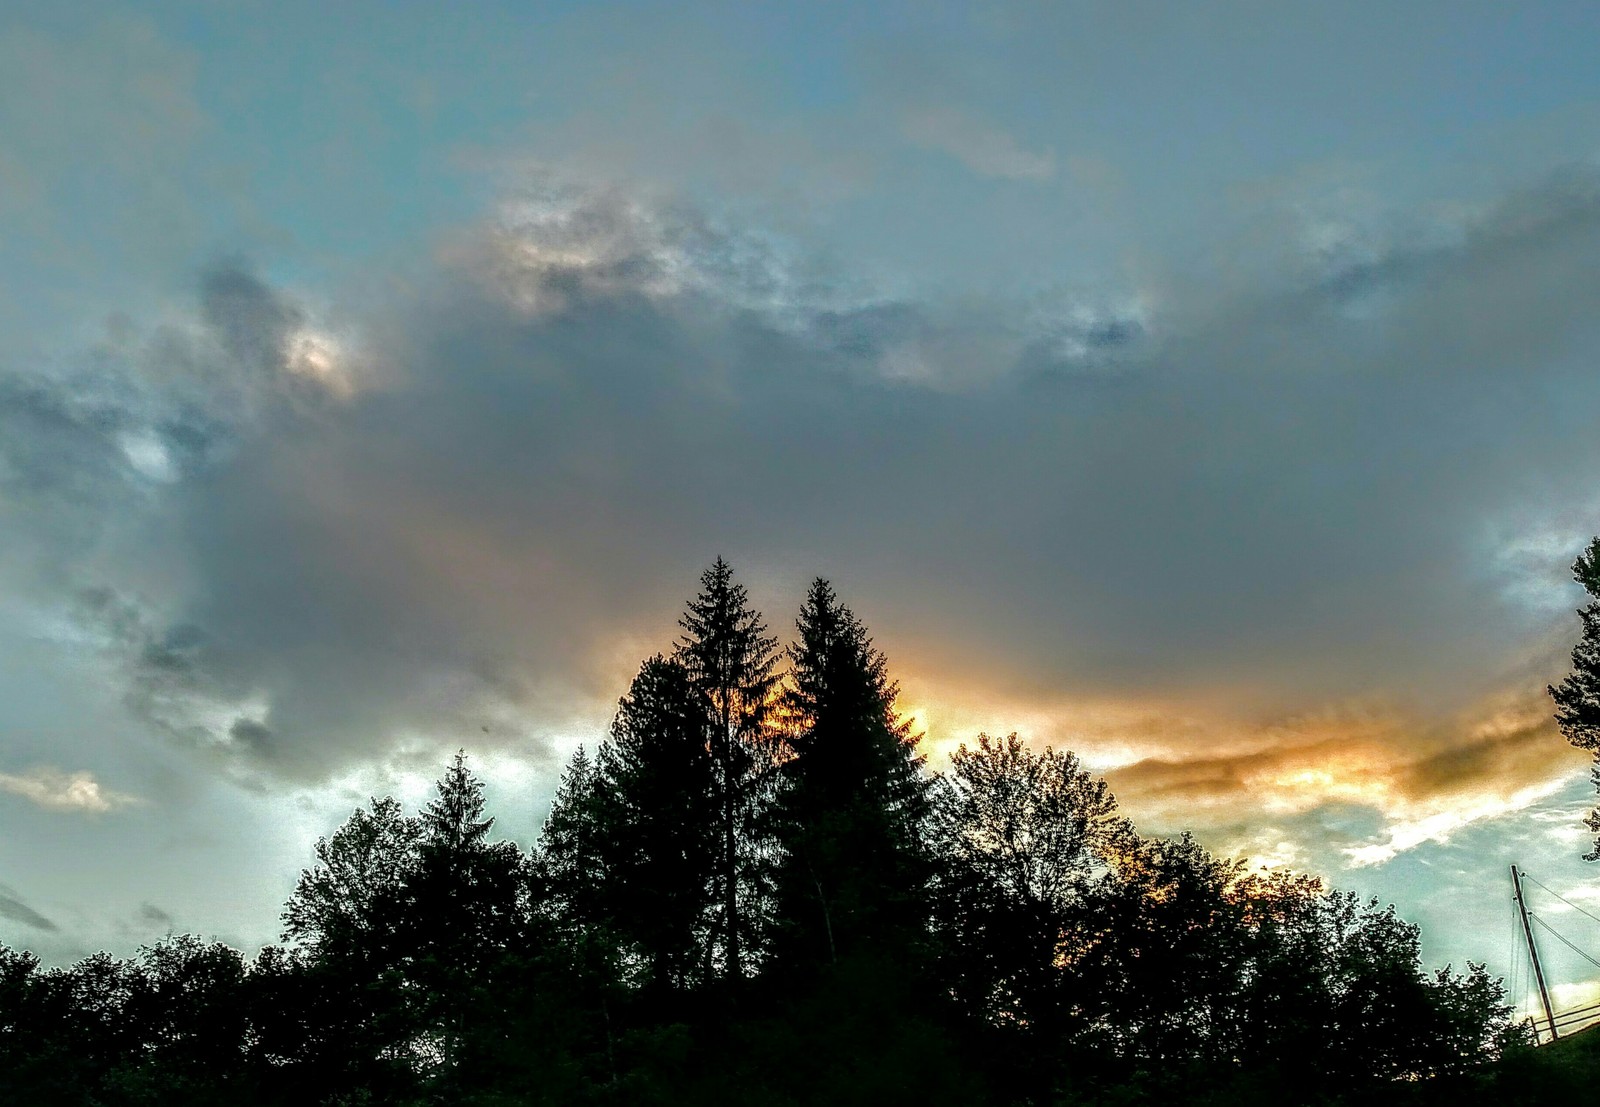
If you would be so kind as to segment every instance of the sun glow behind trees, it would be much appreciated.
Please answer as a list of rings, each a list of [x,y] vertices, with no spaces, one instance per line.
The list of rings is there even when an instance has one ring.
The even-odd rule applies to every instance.
[[[785,654],[722,560],[705,573],[673,654],[648,657],[621,700],[607,741],[572,756],[536,849],[493,840],[481,783],[459,753],[417,816],[391,798],[375,799],[317,845],[283,914],[284,941],[247,964],[238,952],[183,935],[122,962],[103,955],[57,971],[0,948],[0,1071],[33,1102],[442,1103],[1119,1103],[1148,1096],[1175,1102],[1371,1095],[1431,1078],[1467,1095],[1463,1074],[1518,1041],[1500,986],[1479,966],[1422,973],[1418,931],[1387,909],[1288,873],[1253,874],[1183,838],[1143,838],[1120,812],[1109,788],[1073,755],[982,735],[930,772],[881,650],[825,580],[810,587]]]

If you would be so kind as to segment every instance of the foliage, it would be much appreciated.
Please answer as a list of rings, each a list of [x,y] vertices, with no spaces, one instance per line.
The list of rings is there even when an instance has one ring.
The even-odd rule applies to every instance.
[[[748,903],[756,894],[757,842],[751,828],[757,815],[763,773],[772,757],[770,713],[777,676],[776,638],[768,637],[762,616],[750,606],[747,589],[734,581],[731,568],[720,556],[701,578],[701,592],[689,603],[680,623],[684,633],[673,656],[702,702],[706,751],[715,770],[711,810],[718,812],[714,900],[721,908],[716,927],[723,973],[731,981],[744,978],[744,950],[751,937]]]
[[[606,917],[612,928],[639,952],[647,985],[657,990],[684,990],[697,981],[707,981],[718,874],[724,861],[718,824],[705,813],[718,810],[721,781],[707,743],[708,705],[683,664],[657,656],[646,662],[619,705],[610,741],[601,748],[599,774],[603,784]]]
[[[938,857],[933,884],[936,905],[934,916],[948,988],[969,1013],[994,1025],[1014,1027],[1034,1039],[1048,1038],[1060,1012],[1064,980],[1058,961],[1068,953],[1097,869],[1132,835],[1104,781],[1089,774],[1071,753],[1033,752],[1014,733],[999,740],[980,734],[976,748],[959,747],[933,793],[932,841]]]
[[[916,747],[919,738],[895,712],[896,687],[862,623],[839,600],[826,580],[815,580],[797,619],[798,641],[789,649],[790,671],[782,697],[784,751],[777,770],[777,791],[767,823],[774,840],[775,939],[781,956],[798,963],[836,962],[865,944],[898,948],[914,940],[925,916],[924,893],[929,875],[923,835],[929,807],[928,786]]]
[[[1071,754],[982,735],[956,752],[942,777],[928,774],[881,651],[825,580],[810,586],[781,675],[773,639],[720,558],[687,609],[677,650],[642,663],[599,750],[572,754],[534,850],[496,839],[482,784],[458,752],[419,814],[377,798],[317,844],[283,912],[283,941],[248,962],[227,946],[180,934],[122,960],[102,953],[58,969],[0,944],[0,1104],[265,1104],[1206,1104],[1503,1102],[1517,1079],[1548,1090],[1588,1087],[1572,1070],[1540,1068],[1511,1024],[1502,986],[1479,965],[1423,972],[1417,928],[1386,907],[1288,873],[1250,873],[1189,839],[1140,838],[1106,787]],[[1591,736],[1594,691],[1587,668],[1562,685],[1569,737]],[[1600,568],[1600,542],[1579,565]]]
[[[1591,601],[1577,612],[1582,625],[1582,636],[1571,652],[1572,672],[1558,685],[1549,687],[1548,691],[1556,705],[1555,719],[1562,733],[1572,745],[1590,752],[1597,760],[1591,776],[1600,791],[1600,537],[1596,537],[1573,565],[1574,579],[1583,586]],[[1597,834],[1594,845],[1586,860],[1600,860],[1600,807],[1586,818],[1586,826]]]
[[[332,959],[345,954],[371,957],[387,955],[403,915],[405,884],[416,864],[421,831],[415,819],[406,816],[398,802],[389,797],[372,800],[369,810],[357,810],[331,838],[319,839],[314,848],[318,864],[303,872],[283,914],[284,938]]]

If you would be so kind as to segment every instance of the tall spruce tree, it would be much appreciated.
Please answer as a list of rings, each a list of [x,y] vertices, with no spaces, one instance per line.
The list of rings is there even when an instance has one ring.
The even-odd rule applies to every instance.
[[[704,960],[700,955],[711,913],[720,842],[719,820],[707,817],[717,796],[717,777],[706,741],[706,704],[683,665],[658,655],[646,661],[619,705],[609,741],[600,748],[598,762],[603,795],[601,847],[606,855],[607,886],[601,894],[615,929],[640,954],[648,984],[659,990],[683,989],[691,984]]]
[[[436,787],[435,795],[418,817],[420,836],[417,867],[408,887],[409,914],[426,955],[450,965],[452,972],[480,977],[494,951],[505,948],[518,938],[526,874],[521,853],[514,843],[488,839],[495,820],[485,814],[484,783],[469,769],[464,751],[457,754]]]
[[[683,632],[674,654],[705,704],[707,748],[715,774],[714,808],[720,824],[716,871],[724,976],[733,981],[744,976],[744,944],[750,925],[743,912],[753,880],[754,852],[752,833],[758,782],[771,760],[771,703],[777,680],[777,639],[768,636],[761,615],[750,606],[747,589],[734,581],[731,567],[720,556],[701,578],[701,592],[689,604],[680,622]]]
[[[1556,705],[1555,719],[1562,733],[1571,744],[1595,755],[1596,767],[1590,771],[1596,787],[1600,791],[1600,537],[1596,537],[1573,565],[1574,579],[1584,587],[1592,601],[1577,611],[1582,624],[1582,637],[1571,652],[1573,671],[1558,685],[1547,688]],[[1600,808],[1596,808],[1585,820],[1586,827],[1598,834],[1587,860],[1600,860]]]
[[[430,1046],[438,1051],[441,1078],[453,1079],[460,1044],[482,1009],[476,997],[488,987],[503,955],[521,938],[521,908],[525,878],[521,852],[512,842],[488,840],[495,818],[485,815],[484,785],[468,766],[464,751],[458,751],[417,820],[421,834],[417,865],[406,889],[408,924],[414,938],[410,974],[421,998],[417,1007],[428,1023]]]
[[[513,842],[488,840],[495,818],[485,815],[484,783],[469,769],[464,751],[458,752],[442,778],[436,782],[434,798],[425,806],[417,821],[421,832],[418,869],[410,890],[414,908],[425,908],[439,927],[438,940],[458,944],[495,944],[508,940],[514,931],[522,888],[521,854]]]
[[[601,894],[607,882],[603,837],[606,818],[603,784],[597,762],[580,744],[569,760],[552,801],[551,809],[541,831],[535,864],[541,907],[558,929],[570,937],[604,922]]]
[[[919,737],[895,711],[896,684],[888,677],[886,657],[874,647],[863,624],[839,601],[827,580],[816,579],[797,619],[798,642],[788,650],[791,666],[784,694],[786,758],[780,766],[778,796],[772,813],[779,854],[774,877],[779,944],[785,957],[801,961],[833,961],[867,946],[901,945],[921,927],[925,914],[924,892],[928,869],[923,833],[929,805],[928,785],[916,747]]]

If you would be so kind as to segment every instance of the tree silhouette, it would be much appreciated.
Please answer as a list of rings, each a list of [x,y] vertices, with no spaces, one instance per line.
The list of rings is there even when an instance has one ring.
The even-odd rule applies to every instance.
[[[798,642],[789,650],[791,666],[782,698],[787,758],[781,763],[771,821],[778,849],[774,879],[780,944],[788,958],[832,963],[860,945],[912,940],[926,918],[924,892],[928,871],[923,832],[930,802],[915,735],[893,708],[897,689],[863,625],[838,599],[827,580],[815,580],[797,619]]]
[[[717,873],[723,967],[727,979],[738,980],[744,976],[744,947],[748,925],[743,915],[754,864],[751,833],[760,771],[771,761],[769,717],[777,662],[776,639],[768,636],[760,614],[750,606],[747,590],[733,579],[731,568],[720,556],[701,578],[701,591],[688,605],[679,623],[684,632],[673,654],[706,704],[706,743],[716,775],[715,809],[721,816]]]
[[[380,959],[389,955],[404,913],[404,887],[416,863],[421,830],[416,820],[405,815],[400,804],[391,797],[372,800],[368,810],[357,810],[332,837],[319,839],[314,848],[317,864],[302,871],[295,890],[283,911],[284,937],[325,958]]]
[[[1571,653],[1572,671],[1560,684],[1546,689],[1556,703],[1555,719],[1562,733],[1572,745],[1590,752],[1596,759],[1596,767],[1590,771],[1596,788],[1600,790],[1600,536],[1576,560],[1572,568],[1575,580],[1583,586],[1591,601],[1577,612],[1582,624],[1582,636]],[[1598,834],[1586,860],[1600,860],[1600,808],[1596,808],[1585,820],[1586,827]]]
[[[718,817],[721,780],[706,743],[708,706],[682,663],[657,656],[646,661],[619,705],[609,741],[600,750],[602,841],[605,855],[606,911],[614,929],[640,949],[649,983],[656,989],[681,990],[707,975],[710,946],[707,937],[723,841]]]
[[[294,1032],[282,1027],[284,1048],[292,1052],[294,1065],[308,1070],[308,1079],[320,1079],[336,1086],[392,1087],[409,1069],[400,1056],[416,1031],[406,971],[410,948],[407,891],[418,861],[421,827],[392,797],[371,800],[367,809],[357,809],[331,837],[319,839],[313,848],[317,863],[302,872],[282,915],[284,937],[303,957],[290,981],[280,981],[282,997],[300,1006],[299,1041],[293,1042]]]
[[[960,747],[942,778],[927,776],[882,653],[825,580],[814,581],[800,610],[781,688],[773,679],[773,642],[720,559],[704,577],[673,655],[647,658],[621,699],[606,742],[572,755],[532,855],[494,837],[483,785],[459,751],[415,816],[391,798],[374,799],[316,846],[283,911],[284,940],[253,959],[195,935],[172,936],[124,960],[102,953],[58,969],[0,944],[0,1106],[153,1107],[422,1104],[1051,1104],[1080,1107],[1139,1104],[1473,1104],[1509,1101],[1536,1061],[1520,1054],[1501,985],[1480,964],[1423,972],[1418,929],[1394,910],[1290,873],[1252,873],[1191,839],[1142,839],[1118,812],[1109,790],[1068,752],[1034,752],[1015,734]],[[1600,539],[1578,564],[1592,596],[1573,675],[1554,694],[1569,738],[1594,749],[1600,684]],[[1540,1087],[1582,1091],[1581,1081],[1545,1078]]]
[[[136,971],[141,979],[123,1011],[123,1018],[136,1029],[144,1047],[134,1064],[123,1063],[115,1081],[126,1095],[147,1096],[154,1101],[207,1103],[226,1099],[241,1075],[248,1037],[245,963],[238,952],[218,942],[205,943],[193,935],[177,935],[140,950]]]
[[[524,875],[521,853],[513,843],[488,841],[494,818],[485,816],[483,783],[468,768],[464,751],[459,750],[418,819],[420,833],[416,862],[406,881],[405,898],[409,942],[407,976],[415,997],[413,1004],[421,1030],[411,1046],[447,1074],[456,1067],[462,1037],[469,1032],[473,1015],[484,1008],[477,993],[490,985],[492,970],[522,936],[520,909]]]
[[[535,864],[536,878],[541,886],[538,897],[540,908],[558,928],[570,936],[607,925],[609,916],[604,903],[604,890],[610,882],[607,870],[610,852],[605,839],[607,820],[603,783],[596,760],[580,745],[569,758],[541,831]]]
[[[974,1018],[1024,1033],[1030,1051],[1056,1048],[1072,980],[1061,961],[1091,890],[1092,878],[1107,854],[1121,848],[1133,836],[1104,781],[1085,771],[1074,755],[1049,749],[1035,754],[1014,733],[999,740],[980,734],[975,748],[959,747],[934,791],[933,837],[938,856],[935,915],[941,932],[941,957],[948,986]]]
[[[1073,973],[1072,1001],[1086,1013],[1081,1043],[1117,1060],[1122,1077],[1135,1080],[1185,1079],[1188,1069],[1219,1064],[1229,1050],[1233,997],[1244,966],[1242,912],[1227,892],[1241,874],[1242,863],[1216,858],[1186,835],[1176,840],[1139,840],[1113,858],[1114,872],[1094,900],[1083,927],[1068,943],[1063,960]]]

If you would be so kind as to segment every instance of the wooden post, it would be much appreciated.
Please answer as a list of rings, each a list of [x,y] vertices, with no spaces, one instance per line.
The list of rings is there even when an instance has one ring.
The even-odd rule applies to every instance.
[[[1520,874],[1514,863],[1510,868],[1514,891],[1514,895],[1530,955],[1544,1011],[1550,1032],[1551,1041],[1557,1040],[1558,1034],[1546,984],[1533,935],[1523,893]]]

